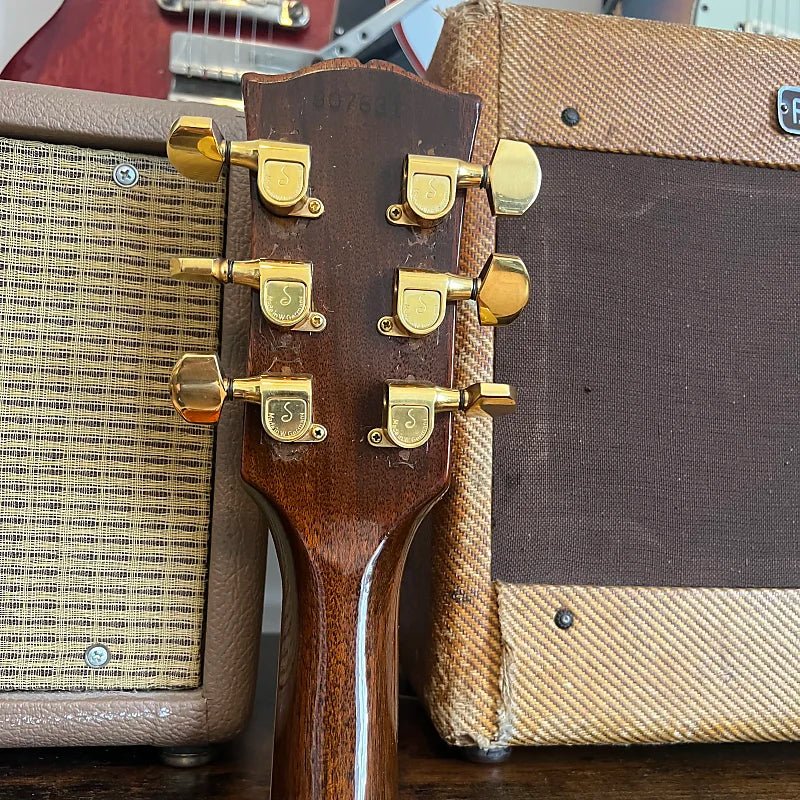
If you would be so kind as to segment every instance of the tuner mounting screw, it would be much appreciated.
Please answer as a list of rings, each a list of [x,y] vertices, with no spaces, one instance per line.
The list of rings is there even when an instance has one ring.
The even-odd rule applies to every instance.
[[[317,198],[312,198],[308,203],[308,210],[311,214],[316,215],[320,214],[322,211],[322,204]]]
[[[380,320],[379,324],[379,328],[382,332],[387,333],[391,332],[393,328],[393,320],[389,317],[385,317]]]
[[[380,431],[375,430],[370,433],[369,438],[370,442],[374,444],[380,444],[383,439],[382,435]]]
[[[136,185],[139,180],[139,172],[132,164],[119,164],[114,168],[113,175],[113,179],[116,184],[124,188],[130,188]]]
[[[325,319],[321,313],[315,312],[310,315],[309,321],[312,327],[319,329],[325,327]]]
[[[399,220],[402,215],[402,208],[398,205],[394,205],[389,208],[388,213],[389,217],[393,220]]]
[[[312,426],[311,430],[311,434],[312,438],[316,441],[323,441],[327,436],[327,430],[324,426],[316,424]]]

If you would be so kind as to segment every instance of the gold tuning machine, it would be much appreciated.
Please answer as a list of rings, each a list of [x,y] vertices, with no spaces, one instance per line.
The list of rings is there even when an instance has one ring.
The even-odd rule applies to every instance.
[[[173,278],[184,281],[230,283],[247,285],[260,291],[260,307],[265,318],[274,325],[296,331],[320,332],[326,328],[326,317],[312,309],[312,264],[301,262],[262,259],[242,261],[223,259],[173,257],[170,261],[170,273]]]
[[[327,436],[327,430],[323,425],[312,423],[312,382],[309,376],[262,375],[240,379],[228,379],[223,377],[217,356],[213,354],[186,354],[175,364],[170,377],[170,395],[174,407],[183,418],[191,423],[212,424],[218,422],[224,402],[229,399],[239,399],[260,405],[262,426],[268,435],[279,442],[322,442]]]
[[[281,216],[316,218],[324,212],[322,201],[308,196],[311,149],[309,145],[261,139],[242,142],[224,141],[213,119],[206,117],[181,116],[172,126],[167,141],[167,153],[170,161],[181,174],[188,178],[204,182],[217,182],[224,164],[243,166],[257,173],[257,186],[262,202],[272,213]]]
[[[386,384],[384,396],[383,427],[372,429],[368,435],[368,442],[375,447],[395,447],[411,449],[424,445],[433,433],[435,413],[446,411],[462,411],[469,417],[494,417],[513,413],[516,406],[516,389],[506,384],[492,383],[476,383],[465,389],[449,389],[423,383],[412,383],[391,381]]]
[[[516,256],[493,254],[488,260],[478,278],[422,270],[398,269],[395,274],[394,289],[394,314],[380,318],[378,325],[379,332],[387,336],[419,337],[430,334],[443,323],[447,301],[476,300],[480,324],[498,326],[509,324],[517,318],[527,304],[529,296],[529,276],[523,261]]]
[[[525,213],[537,197],[541,183],[541,168],[534,150],[525,142],[499,139],[489,166],[478,165],[452,158],[408,154],[405,162],[401,203],[388,206],[386,215],[389,222],[398,225],[430,227],[441,221],[451,210],[455,201],[457,188],[483,188],[487,193],[492,214],[518,216]]]

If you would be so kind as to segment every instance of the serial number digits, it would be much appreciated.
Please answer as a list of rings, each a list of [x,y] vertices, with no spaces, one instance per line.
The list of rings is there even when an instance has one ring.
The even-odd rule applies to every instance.
[[[353,92],[335,90],[329,93],[319,92],[312,97],[312,105],[317,110],[329,109],[333,111],[342,111],[346,113],[359,113],[365,115],[373,115],[378,118],[387,117],[401,117],[401,111],[400,101],[396,98],[374,97]]]

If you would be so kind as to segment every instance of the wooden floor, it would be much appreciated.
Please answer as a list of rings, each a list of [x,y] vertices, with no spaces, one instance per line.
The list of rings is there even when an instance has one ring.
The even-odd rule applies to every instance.
[[[693,800],[702,799],[794,800],[800,797],[800,744],[606,748],[549,748],[516,750],[510,761],[498,766],[469,765],[442,744],[416,701],[406,697],[400,702],[401,796],[404,800],[517,800]],[[275,669],[275,637],[267,637],[264,644],[257,708],[250,729],[238,740],[222,748],[217,759],[208,766],[184,771],[160,765],[155,751],[148,748],[110,748],[6,751],[0,755],[0,800],[48,800],[52,798],[90,800],[267,800]]]

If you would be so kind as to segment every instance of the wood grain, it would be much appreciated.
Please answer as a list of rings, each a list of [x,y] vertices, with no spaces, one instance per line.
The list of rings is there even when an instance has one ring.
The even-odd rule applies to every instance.
[[[368,430],[381,422],[383,385],[387,379],[412,379],[452,385],[453,316],[431,337],[414,341],[380,336],[375,325],[390,309],[394,269],[400,266],[452,271],[457,268],[463,197],[445,223],[423,234],[387,224],[385,210],[400,197],[404,156],[409,152],[427,152],[469,159],[477,123],[478,99],[443,91],[387,65],[363,66],[339,60],[284,78],[245,76],[244,93],[249,137],[309,143],[312,147],[311,190],[325,205],[325,215],[312,221],[274,217],[254,197],[253,256],[297,259],[314,263],[314,303],[329,319],[323,334],[280,333],[265,322],[254,299],[250,348],[250,371],[313,375],[314,419],[328,427],[328,439],[323,444],[279,445],[264,435],[255,406],[246,413],[242,475],[267,498],[275,512],[275,532],[284,580],[283,640],[276,723],[274,796],[299,800],[391,800],[397,793],[396,740],[397,611],[400,580],[407,550],[420,519],[448,487],[450,418],[443,414],[427,447],[412,451],[374,448],[367,443]]]

